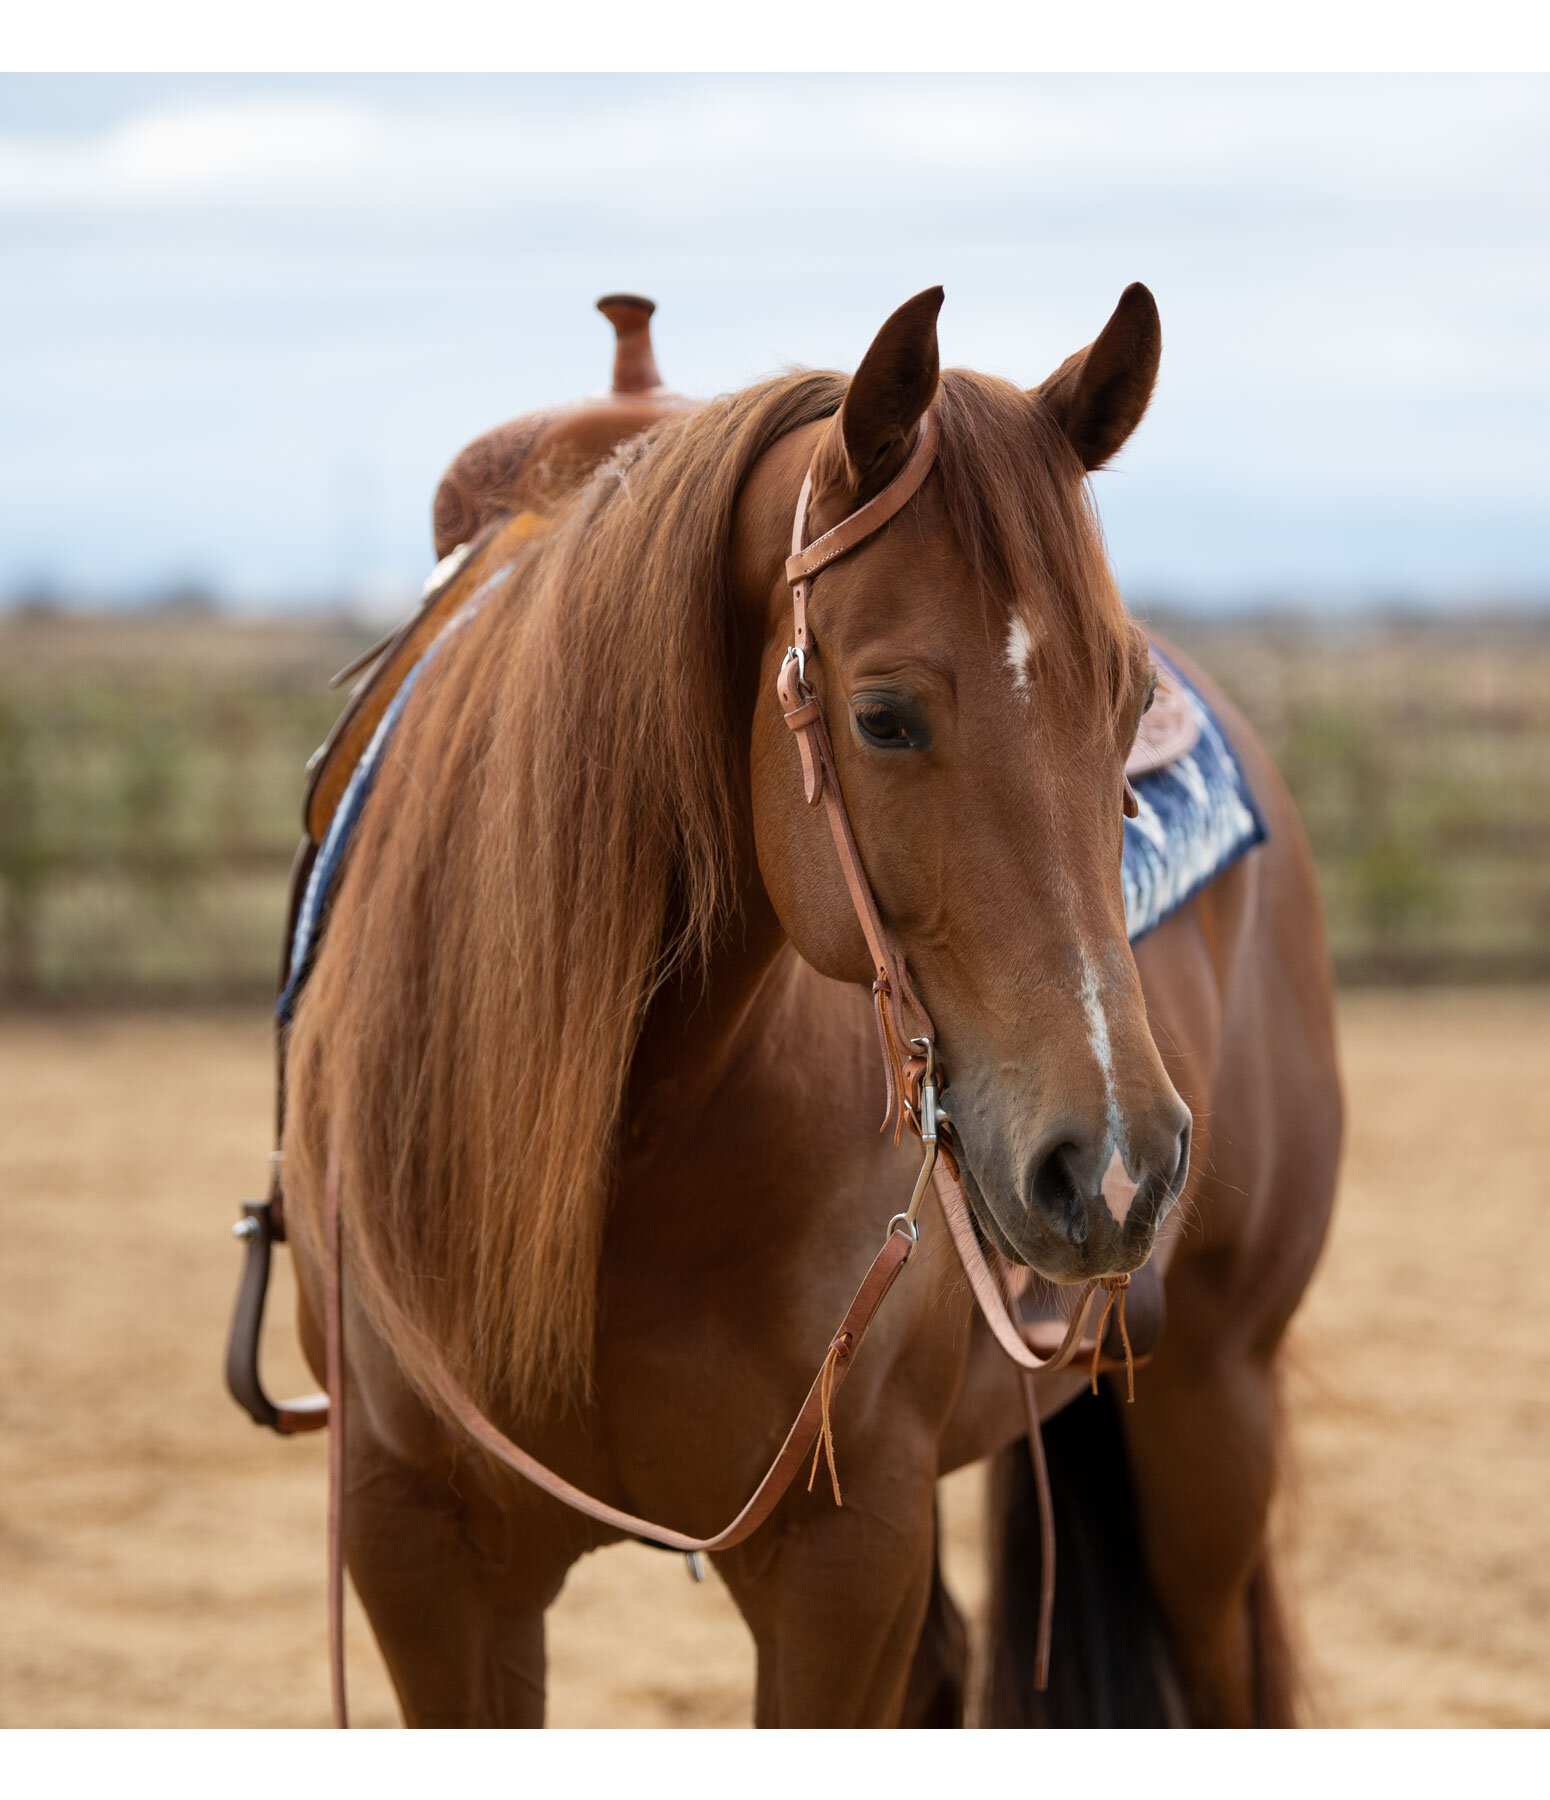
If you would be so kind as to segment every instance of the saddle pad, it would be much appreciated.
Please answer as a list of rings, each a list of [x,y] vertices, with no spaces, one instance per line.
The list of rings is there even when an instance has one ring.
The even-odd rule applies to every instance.
[[[335,807],[311,870],[296,917],[285,985],[275,1006],[279,1020],[288,1025],[315,955],[324,915],[358,821],[373,786],[385,749],[423,672],[447,644],[477,615],[492,592],[506,579],[514,565],[508,562],[489,574],[443,626],[399,684],[364,748]]]
[[[1267,831],[1237,757],[1212,710],[1176,667],[1153,645],[1153,659],[1160,673],[1160,689],[1186,704],[1196,727],[1193,745],[1164,766],[1130,777],[1138,808],[1137,817],[1126,820],[1122,871],[1127,933],[1132,944],[1149,933],[1254,846],[1266,840]]]
[[[1126,775],[1132,784],[1140,777],[1167,766],[1194,748],[1200,733],[1199,722],[1189,692],[1172,680],[1163,678],[1160,672],[1151,705],[1143,716],[1133,745],[1126,762]],[[1152,645],[1154,665],[1158,662],[1156,646]]]
[[[400,686],[461,604],[461,594],[484,579],[496,562],[508,568],[514,545],[543,534],[546,520],[526,512],[513,519],[492,523],[470,544],[442,559],[428,580],[419,610],[402,626],[338,673],[329,685],[336,686],[358,672],[367,671],[349,699],[326,740],[308,763],[309,777],[303,807],[304,825],[311,840],[321,848],[335,811],[366,748]]]

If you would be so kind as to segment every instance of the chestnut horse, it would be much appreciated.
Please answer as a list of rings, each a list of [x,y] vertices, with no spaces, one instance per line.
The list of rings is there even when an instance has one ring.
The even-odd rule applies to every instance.
[[[881,1090],[866,948],[820,809],[809,807],[775,686],[792,627],[784,565],[797,493],[810,472],[814,538],[895,476],[929,405],[941,435],[933,473],[889,526],[814,583],[809,678],[828,719],[838,777],[879,907],[937,1027],[951,1126],[976,1227],[995,1252],[1063,1284],[1166,1261],[1167,1328],[1125,1408],[1068,1372],[1041,1378],[1062,1546],[1052,1689],[1033,1694],[1030,1664],[1037,1576],[1018,1380],[978,1317],[933,1199],[922,1214],[920,1246],[859,1354],[833,1419],[844,1498],[796,1485],[752,1538],[714,1559],[757,1643],[760,1724],[957,1723],[964,1717],[966,1636],[939,1574],[934,1499],[941,1474],[1001,1452],[986,1722],[1288,1722],[1295,1688],[1265,1534],[1278,1461],[1277,1348],[1324,1239],[1341,1131],[1329,972],[1311,863],[1287,794],[1243,720],[1203,679],[1255,791],[1270,837],[1131,951],[1120,881],[1124,763],[1150,692],[1148,640],[1123,612],[1084,484],[1127,440],[1151,398],[1161,341],[1151,294],[1133,285],[1098,339],[1034,390],[938,365],[935,288],[888,319],[854,377],[793,373],[670,420],[626,445],[533,536],[510,533],[502,589],[427,669],[382,763],[289,1044],[283,1166],[307,1357],[323,1371],[321,1213],[329,1159],[338,1171],[348,1293],[347,1559],[410,1724],[541,1724],[545,1614],[576,1558],[618,1536],[498,1468],[444,1415],[445,1374],[543,1462],[598,1498],[698,1535],[720,1529],[763,1473],[916,1166],[876,1130]]]

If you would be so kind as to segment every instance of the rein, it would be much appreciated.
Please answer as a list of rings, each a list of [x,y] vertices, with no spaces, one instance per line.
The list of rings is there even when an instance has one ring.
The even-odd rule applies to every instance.
[[[1060,1346],[1048,1357],[1035,1353],[1015,1315],[1017,1299],[1007,1270],[991,1271],[971,1219],[938,1095],[946,1083],[937,1058],[935,1028],[880,917],[845,807],[821,704],[805,679],[807,660],[817,652],[806,610],[816,575],[875,535],[917,492],[935,463],[937,424],[928,411],[904,469],[878,495],[809,545],[805,542],[812,481],[809,471],[798,500],[786,573],[793,600],[793,640],[779,671],[776,689],[786,723],[797,739],[806,801],[823,805],[849,894],[874,964],[873,998],[888,1094],[882,1129],[898,1144],[906,1122],[922,1141],[923,1159],[907,1209],[889,1220],[883,1243],[828,1344],[823,1362],[776,1456],[741,1511],[718,1534],[698,1538],[632,1515],[576,1488],[499,1431],[446,1370],[431,1377],[446,1411],[487,1454],[550,1496],[598,1523],[692,1557],[741,1544],[768,1519],[812,1452],[809,1491],[825,1457],[836,1504],[841,1505],[830,1410],[876,1313],[915,1252],[920,1206],[932,1185],[978,1306],[999,1346],[1020,1372],[1037,1491],[1042,1555],[1036,1687],[1047,1687],[1056,1562],[1052,1507],[1034,1376],[1070,1366],[1077,1352],[1093,1296],[1101,1285],[1108,1293],[1092,1351],[1091,1382],[1096,1392],[1105,1325],[1115,1307],[1133,1392],[1132,1358],[1123,1314],[1128,1274],[1091,1280],[1081,1289]],[[337,1146],[330,1142],[324,1197],[324,1323],[328,1408],[312,1402],[306,1425],[331,1422],[328,1525],[330,1671],[334,1724],[348,1725],[344,1649],[344,1396],[343,1263]],[[264,1407],[288,1420],[305,1402],[276,1410],[263,1396]],[[900,1021],[906,1009],[919,1031],[907,1036]],[[270,1235],[264,1226],[265,1270]]]

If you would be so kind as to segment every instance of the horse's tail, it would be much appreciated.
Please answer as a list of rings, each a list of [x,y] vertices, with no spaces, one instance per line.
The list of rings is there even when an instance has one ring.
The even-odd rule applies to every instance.
[[[1034,1690],[1041,1558],[1036,1492],[1028,1446],[1020,1440],[995,1458],[990,1491],[991,1597],[983,1723],[993,1726],[1161,1726],[1187,1723],[1182,1695],[1144,1569],[1132,1490],[1115,1406],[1105,1389],[1096,1396],[1082,1395],[1047,1422],[1043,1430],[1054,1508],[1057,1574],[1049,1682],[1044,1694]]]
[[[1036,1494],[1028,1446],[1020,1440],[995,1458],[990,1489],[991,1597],[982,1722],[990,1726],[1165,1726],[1190,1724],[1182,1687],[1145,1569],[1118,1410],[1106,1389],[1096,1396],[1082,1395],[1045,1424],[1044,1436],[1054,1507],[1058,1563],[1049,1684],[1044,1694],[1034,1688],[1041,1558]],[[1298,1671],[1267,1552],[1248,1592],[1258,1724],[1294,1725],[1298,1709]]]

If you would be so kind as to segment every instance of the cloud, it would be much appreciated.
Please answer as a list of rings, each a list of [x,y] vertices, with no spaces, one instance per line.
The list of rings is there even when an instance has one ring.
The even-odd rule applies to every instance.
[[[1127,280],[1146,278],[1162,305],[1166,349],[1158,401],[1119,471],[1099,484],[1126,576],[1186,572],[1190,543],[1130,497],[1169,494],[1181,517],[1282,520],[1288,506],[1339,563],[1351,508],[1372,510],[1361,557],[1415,569],[1413,518],[1430,519],[1452,570],[1499,565],[1506,544],[1526,580],[1550,584],[1535,517],[1550,486],[1550,82],[1535,78],[594,78],[184,80],[76,88],[71,107],[5,106],[17,83],[0,81],[0,484],[0,582],[50,563],[107,581],[198,560],[220,579],[314,585],[339,579],[352,557],[419,574],[429,491],[444,460],[471,434],[512,413],[596,387],[606,368],[606,333],[588,303],[610,287],[656,292],[662,367],[685,390],[712,394],[791,361],[853,364],[887,309],[928,282],[946,281],[945,357],[1032,383],[1095,332]],[[1287,565],[1298,532],[1277,524],[1218,533],[1200,565],[1258,580]],[[345,531],[335,495],[347,470],[368,471],[374,524]]]
[[[836,217],[859,231],[946,191],[973,213],[1014,193],[1067,213],[1100,202],[1130,214],[1156,205],[1201,215],[1310,201],[1366,214],[1386,206],[1470,204],[1503,213],[1526,200],[1543,207],[1550,132],[1544,85],[1531,79],[1063,78],[768,78],[599,79],[566,86],[533,78],[471,89],[464,104],[455,81],[430,81],[424,100],[407,106],[340,80],[332,93],[278,83],[276,97],[164,103],[94,133],[0,132],[0,206],[9,209],[234,204],[326,209],[342,203],[460,209],[502,201],[541,214],[566,205],[606,214],[612,197],[650,194],[662,216],[684,216],[686,204],[797,201],[817,224]]]
[[[137,116],[98,136],[60,141],[56,134],[0,134],[0,208],[53,210],[264,198],[283,202],[347,172],[368,169],[379,123],[367,110],[352,106],[303,101],[165,109]]]

